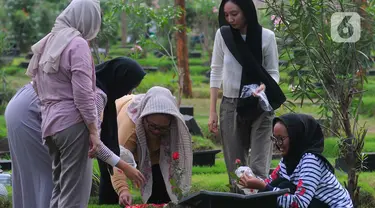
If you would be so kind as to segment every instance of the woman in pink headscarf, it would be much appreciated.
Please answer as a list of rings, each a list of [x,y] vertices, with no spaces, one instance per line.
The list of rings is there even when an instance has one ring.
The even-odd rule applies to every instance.
[[[101,21],[101,15],[100,4],[98,0],[73,0],[62,13],[58,16],[51,32],[32,47],[33,55],[26,73],[32,78],[34,87],[41,102],[42,127],[42,136],[49,149],[49,153],[52,157],[53,179],[54,187],[51,199],[50,207],[86,208],[88,203],[92,178],[92,160],[87,156],[94,157],[100,144],[97,126],[97,113],[95,93],[95,84],[96,80],[94,66],[88,42],[96,37],[100,29]]]

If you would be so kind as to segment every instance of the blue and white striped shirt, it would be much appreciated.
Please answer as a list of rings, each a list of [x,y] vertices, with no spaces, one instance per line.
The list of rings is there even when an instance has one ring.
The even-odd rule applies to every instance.
[[[297,186],[296,192],[293,194],[288,194],[278,197],[278,205],[284,208],[307,208],[313,197],[329,205],[329,207],[336,208],[352,208],[353,206],[350,196],[347,190],[339,183],[334,174],[330,172],[326,164],[318,157],[310,153],[305,153],[294,171],[289,177],[287,174],[285,165],[281,159],[279,165],[265,182],[268,184],[273,180],[280,177],[288,180]],[[279,190],[277,187],[273,189],[274,191]]]

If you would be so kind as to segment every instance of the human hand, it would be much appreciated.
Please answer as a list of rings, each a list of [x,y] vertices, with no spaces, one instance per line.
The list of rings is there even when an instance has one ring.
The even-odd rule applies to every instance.
[[[256,90],[256,91],[251,94],[255,97],[259,97],[259,95],[257,95],[261,92],[265,90],[265,88],[266,88],[264,84],[262,83]]]
[[[263,181],[258,179],[254,177],[249,176],[245,174],[242,174],[244,175],[240,178],[239,183],[242,186],[247,188],[252,189],[264,190],[266,186],[266,185]]]
[[[132,197],[130,193],[128,192],[130,191],[125,190],[123,191],[121,191],[119,195],[119,204],[122,206],[127,206],[132,204]]]
[[[217,134],[218,132],[218,116],[216,112],[211,112],[209,118],[208,124],[209,130],[212,133]]]
[[[90,134],[89,136],[90,140],[90,144],[89,153],[88,153],[90,158],[94,158],[96,155],[96,153],[100,145],[100,141],[101,142],[98,135],[96,134]]]
[[[124,173],[127,177],[128,178],[135,184],[137,188],[139,188],[144,184],[146,180],[142,173],[138,170],[125,162],[118,167],[119,168],[124,172]]]

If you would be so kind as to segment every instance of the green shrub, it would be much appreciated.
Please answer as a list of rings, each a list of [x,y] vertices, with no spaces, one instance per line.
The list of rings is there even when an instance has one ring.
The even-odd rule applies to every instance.
[[[146,67],[146,66],[150,67],[157,67],[162,71],[171,71],[172,67],[173,67],[172,62],[172,61],[165,57],[163,58],[149,57],[145,59],[138,59],[136,60],[141,66]]]
[[[12,207],[12,203],[11,198],[5,197],[0,197],[0,207],[3,208],[10,208]]]
[[[211,140],[198,136],[194,136],[192,137],[193,143],[193,151],[206,150],[214,149],[216,148],[214,144]]]
[[[226,173],[226,166],[224,160],[225,159],[216,159],[215,164],[215,165],[210,167],[208,166],[193,166],[192,170],[192,174],[194,175],[205,174],[217,174]]]
[[[203,77],[205,73],[210,70],[210,67],[206,66],[198,65],[192,65],[194,66],[189,66],[190,74],[193,75],[200,75],[202,76],[203,74]]]
[[[193,87],[193,98],[205,98],[209,99],[210,97],[210,87],[208,86],[206,87],[202,85],[199,87]],[[219,93],[219,98],[221,95],[221,90]],[[208,108],[207,110],[209,110]]]
[[[7,75],[13,75],[19,72],[25,71],[24,69],[17,66],[12,65],[7,67],[2,68],[3,71],[4,69],[4,73]]]
[[[367,96],[364,96],[360,107],[360,113],[369,116],[374,116],[375,114],[375,97],[368,97],[366,93],[365,95]]]
[[[338,142],[338,138],[326,138],[324,144],[324,148],[323,155],[326,157],[337,157],[339,152]]]
[[[127,48],[123,48],[119,47],[120,48],[112,48],[109,50],[109,54],[107,55],[117,57],[125,56],[129,57],[131,53],[131,50]]]
[[[207,85],[204,82],[207,78],[203,76],[197,75],[191,75],[190,78],[192,82],[192,87],[199,87],[203,85]]]
[[[226,173],[221,173],[219,174],[207,174],[193,175],[192,180],[192,186],[190,191],[191,193],[198,192],[201,190],[205,190],[223,192],[229,192],[229,188],[227,186],[228,182],[229,184],[228,178],[228,174]]]
[[[210,67],[209,63],[210,64],[209,60],[200,58],[189,58],[189,66],[201,66],[206,65],[206,67],[210,68]]]
[[[6,124],[5,120],[4,115],[0,115],[0,139],[7,137],[7,133]]]
[[[147,92],[150,88],[155,86],[159,86],[167,88],[171,90],[172,94],[178,93],[178,85],[176,81],[177,77],[173,77],[173,73],[167,73],[157,72],[155,73],[148,73],[142,81],[140,85],[135,89],[136,93],[143,93]]]
[[[359,206],[362,208],[374,208],[375,206],[375,197],[370,193],[366,191],[362,191],[361,189],[359,196],[359,200],[360,204]]]

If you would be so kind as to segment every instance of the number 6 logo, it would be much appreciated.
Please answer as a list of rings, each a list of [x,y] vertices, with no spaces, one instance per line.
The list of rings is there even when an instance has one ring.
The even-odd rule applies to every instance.
[[[359,14],[355,12],[335,12],[331,17],[331,37],[333,41],[341,43],[344,42],[349,42],[353,43],[358,41],[360,39],[361,33],[361,19]]]

